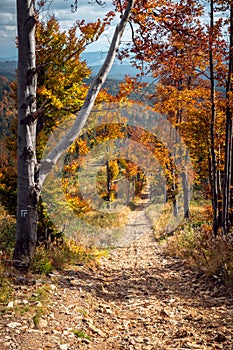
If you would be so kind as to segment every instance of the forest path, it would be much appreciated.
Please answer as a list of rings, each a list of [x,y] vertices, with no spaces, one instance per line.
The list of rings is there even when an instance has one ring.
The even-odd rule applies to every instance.
[[[141,198],[135,201],[135,207],[133,211],[129,214],[127,223],[124,228],[124,233],[118,242],[118,247],[124,247],[129,246],[134,241],[137,246],[137,241],[142,238],[146,234],[152,230],[152,224],[146,213],[146,209],[150,202],[150,187],[146,186],[142,194],[141,193]]]
[[[37,294],[39,288],[43,288],[45,283],[49,285],[49,298],[46,311],[41,317],[36,328],[32,320],[34,315],[29,312],[20,315],[14,308],[9,307],[0,319],[0,349],[41,350],[51,349],[58,350],[75,350],[79,349],[102,350],[143,350],[200,349],[204,350],[215,349],[233,350],[233,299],[226,295],[219,284],[208,286],[204,279],[189,269],[181,260],[164,255],[163,249],[154,239],[151,230],[128,245],[111,250],[108,257],[102,258],[98,267],[94,269],[88,269],[82,266],[72,267],[61,273],[55,272],[43,280],[37,280],[35,285],[28,285],[22,284],[15,287],[15,297],[23,304],[30,306],[30,295]],[[76,335],[71,331],[76,330]]]

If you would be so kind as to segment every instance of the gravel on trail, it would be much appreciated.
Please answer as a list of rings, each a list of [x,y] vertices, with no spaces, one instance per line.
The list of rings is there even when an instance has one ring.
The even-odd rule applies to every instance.
[[[8,303],[8,307],[0,318],[0,349],[40,350],[51,349],[75,350],[79,349],[106,350],[124,349],[128,350],[187,349],[216,349],[233,350],[233,300],[230,295],[224,295],[224,291],[218,283],[210,288],[202,278],[197,273],[190,270],[181,260],[169,257],[165,255],[161,246],[153,238],[153,234],[149,232],[129,245],[111,250],[108,257],[101,259],[100,266],[94,269],[90,269],[80,266],[70,268],[63,272],[55,272],[44,279],[33,280],[34,276],[25,277],[15,285],[15,299]],[[37,291],[44,284],[48,285],[49,297],[46,312],[39,317],[36,324],[30,311],[31,295]],[[29,311],[22,314],[17,313],[17,305],[28,306]]]
[[[146,202],[141,204],[141,213],[134,211],[119,247],[110,250],[108,257],[102,258],[99,265],[93,269],[82,266],[73,266],[62,272],[54,272],[44,278],[31,275],[18,276],[14,288],[14,297],[0,314],[0,349],[39,350],[85,350],[157,350],[188,349],[215,350],[219,349],[233,350],[233,298],[219,282],[208,282],[203,276],[191,270],[182,260],[165,255],[163,247],[154,238],[144,210]],[[47,288],[48,298],[44,303],[36,299],[42,288]]]

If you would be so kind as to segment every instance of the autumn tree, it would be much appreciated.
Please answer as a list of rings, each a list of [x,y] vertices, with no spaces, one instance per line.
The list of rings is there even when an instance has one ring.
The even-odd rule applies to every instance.
[[[229,37],[228,60],[228,66],[226,88],[226,108],[225,131],[225,163],[224,172],[223,195],[222,223],[224,233],[227,234],[232,226],[233,224],[233,177],[232,173],[233,169],[233,148],[232,141],[233,135],[232,112],[232,102],[233,86],[232,82],[233,68],[233,5],[232,1],[229,1],[229,13],[230,11],[229,20]]]
[[[16,113],[14,101],[11,95],[11,84],[9,80],[5,77],[0,77],[0,196],[1,202],[10,214],[15,214],[16,208],[16,186],[15,182],[16,176],[16,165],[15,144],[15,140],[12,144],[12,140],[10,136],[16,129],[15,125],[16,117]]]
[[[68,116],[72,113],[77,113],[80,109],[83,103],[87,90],[87,86],[83,80],[89,77],[91,72],[84,61],[82,60],[80,55],[88,44],[98,39],[106,25],[106,21],[110,20],[109,16],[104,19],[102,24],[100,20],[94,23],[87,23],[84,21],[78,21],[66,32],[61,30],[58,22],[53,15],[46,23],[40,21],[37,23],[36,38],[36,53],[38,77],[37,88],[37,157],[40,158],[43,151],[43,147],[52,131]]]
[[[129,49],[136,59],[136,66],[141,69],[142,75],[149,74],[158,80],[155,93],[150,96],[150,103],[152,102],[156,110],[162,114],[166,114],[170,122],[175,126],[174,142],[180,132],[180,126],[185,120],[186,115],[184,107],[185,102],[185,98],[190,101],[192,95],[195,96],[195,90],[197,91],[198,78],[199,74],[195,69],[197,67],[202,67],[206,65],[207,59],[206,55],[199,43],[199,37],[202,37],[202,28],[199,22],[199,18],[202,13],[202,6],[198,5],[196,1],[179,1],[174,3],[162,2],[158,4],[151,1],[145,1],[143,6],[134,11],[134,20],[137,24],[138,28],[135,32],[133,46]],[[182,181],[184,197],[184,216],[189,218],[189,202],[188,173],[184,166],[182,177]],[[174,215],[177,215],[178,204],[174,198]],[[181,151],[177,149],[177,155]],[[183,155],[185,159],[188,155]]]
[[[213,225],[213,231],[216,236],[220,230],[226,235],[229,231],[232,224],[232,219],[231,215],[232,209],[232,191],[231,187],[232,179],[232,110],[231,106],[232,84],[232,48],[233,44],[232,35],[232,5],[231,1],[225,1],[221,2],[210,0],[209,5],[210,10],[209,25],[206,25],[206,36],[208,44],[207,48],[209,56],[208,74],[210,91],[210,128],[209,132],[210,142],[210,179],[212,195]],[[219,10],[226,14],[219,17]],[[228,37],[224,34],[227,27]]]
[[[149,97],[158,112],[165,113],[176,129],[184,138],[189,146],[197,175],[206,181],[209,177],[211,192],[213,216],[213,231],[216,235],[219,229],[227,233],[231,225],[232,179],[232,124],[231,107],[232,45],[232,5],[230,1],[210,1],[204,6],[198,1],[178,1],[174,3],[162,2],[158,4],[150,0],[142,2],[144,6],[135,7],[133,20],[137,25],[133,38],[133,44],[123,53],[126,54],[130,51],[136,59],[135,65],[142,71],[141,75],[150,74],[159,81],[156,87],[156,92]],[[203,20],[203,15],[209,7],[209,18],[207,24]],[[225,34],[228,27],[228,38]],[[219,11],[226,14],[220,16]],[[184,184],[186,174],[184,170]]]

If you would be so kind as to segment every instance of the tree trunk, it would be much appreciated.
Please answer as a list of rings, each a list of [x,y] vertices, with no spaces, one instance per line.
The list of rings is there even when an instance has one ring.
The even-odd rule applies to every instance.
[[[214,68],[213,51],[214,29],[214,4],[213,0],[211,0],[210,7],[210,27],[209,50],[209,58],[210,74],[211,96],[210,95],[211,103],[211,113],[210,136],[210,151],[211,179],[212,204],[213,216],[213,231],[215,235],[217,235],[219,224],[218,225],[219,215],[218,189],[217,182],[217,168],[216,164],[215,141],[215,121],[216,117],[215,96],[215,89]]]
[[[106,164],[106,189],[108,193],[109,193],[111,189],[111,184],[110,186],[111,182],[110,171],[109,165],[109,161],[107,159]]]
[[[182,175],[182,180],[183,196],[184,214],[184,218],[187,219],[191,218],[190,217],[189,200],[189,190],[188,181],[187,168],[186,171],[182,172],[181,177]]]
[[[233,62],[233,4],[230,2],[230,38],[229,53],[228,76],[226,90],[226,122],[225,133],[226,137],[225,144],[225,163],[224,172],[223,195],[223,199],[222,222],[223,230],[224,234],[227,234],[232,224],[232,218],[230,214],[231,210],[232,200],[232,155],[233,157],[232,150],[232,105],[231,107],[233,88],[232,84]]]
[[[36,20],[35,5],[34,1],[28,0],[17,0],[17,7],[18,43],[18,89],[17,93],[18,105],[18,131],[17,142],[18,164],[17,197],[17,217],[16,240],[16,244],[13,257],[15,265],[19,265],[27,267],[35,251],[37,236],[37,206],[39,189],[37,185],[36,172],[37,165],[36,154],[36,120],[33,120],[33,114],[36,110],[36,87],[37,83],[35,55],[35,32]]]

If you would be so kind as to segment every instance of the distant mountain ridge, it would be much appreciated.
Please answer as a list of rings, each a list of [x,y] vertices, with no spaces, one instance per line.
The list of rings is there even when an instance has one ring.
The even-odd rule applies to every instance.
[[[10,81],[14,81],[16,77],[16,70],[17,62],[15,61],[1,61],[0,59],[0,75],[3,76],[7,77]]]
[[[17,61],[17,56],[11,56],[7,57],[0,57],[0,62],[10,62]]]
[[[136,68],[132,66],[129,59],[123,59],[122,61],[116,58],[114,62],[113,66],[108,76],[110,79],[123,80],[125,75],[135,76],[139,72]],[[81,59],[85,60],[87,64],[92,70],[92,76],[95,76],[97,74],[105,59],[108,52],[98,51],[93,52],[85,52],[81,54]],[[11,73],[11,74],[15,75],[17,57],[11,56],[13,57],[0,57],[0,74],[4,74],[5,67],[7,74]],[[9,68],[11,71],[10,73]]]
[[[113,65],[108,77],[111,79],[122,80],[126,74],[130,75],[131,76],[135,76],[139,72],[136,68],[132,66],[129,59],[128,58],[121,60],[120,60],[116,58]],[[80,57],[86,61],[88,66],[92,69],[92,75],[95,76],[98,72],[103,63],[107,55],[107,52],[99,51],[95,51],[97,52],[84,52]]]

